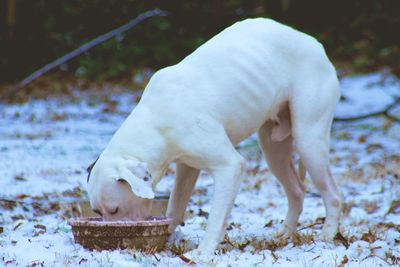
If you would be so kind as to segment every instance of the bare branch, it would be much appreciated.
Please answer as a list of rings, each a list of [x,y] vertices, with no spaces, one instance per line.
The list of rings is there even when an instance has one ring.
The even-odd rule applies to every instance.
[[[25,78],[10,92],[0,97],[0,100],[4,100],[15,95],[24,87],[39,77],[43,75],[53,69],[83,53],[87,51],[91,48],[109,39],[119,35],[135,26],[145,19],[156,16],[166,16],[166,12],[159,9],[155,9],[146,12],[139,15],[134,19],[127,23],[109,32],[99,36],[67,54],[46,65]]]

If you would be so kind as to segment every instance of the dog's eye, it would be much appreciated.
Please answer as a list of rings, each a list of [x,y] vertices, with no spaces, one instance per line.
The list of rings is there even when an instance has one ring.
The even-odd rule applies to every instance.
[[[118,208],[119,210],[118,206],[113,212],[110,212],[111,215],[114,215],[118,213]]]
[[[142,179],[145,181],[149,181],[149,176],[148,178],[147,176]]]

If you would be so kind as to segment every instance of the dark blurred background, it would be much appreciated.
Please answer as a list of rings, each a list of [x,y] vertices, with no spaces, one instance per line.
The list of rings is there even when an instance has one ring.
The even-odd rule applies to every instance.
[[[251,17],[269,17],[290,25],[316,37],[324,44],[329,55],[336,65],[343,66],[354,71],[367,71],[388,67],[395,73],[400,74],[400,14],[400,0],[338,0],[334,1],[314,0],[218,0],[188,1],[87,0],[83,1],[73,0],[0,0],[0,83],[13,83],[23,78],[40,67],[78,47],[93,38],[124,24],[146,10],[157,8],[168,11],[168,16],[148,19],[119,37],[105,42],[62,66],[58,71],[73,76],[102,81],[119,79],[129,77],[138,69],[145,67],[155,69],[176,63],[212,36],[236,21]]]

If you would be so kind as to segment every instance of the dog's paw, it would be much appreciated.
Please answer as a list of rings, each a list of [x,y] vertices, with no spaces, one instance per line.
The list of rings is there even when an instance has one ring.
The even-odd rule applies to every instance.
[[[183,257],[190,261],[193,264],[203,264],[207,265],[212,262],[214,254],[210,251],[205,251],[198,248],[187,252],[183,255]]]
[[[330,244],[333,244],[334,239],[337,233],[337,230],[329,228],[323,228],[323,229],[320,235],[317,236],[317,240]]]
[[[286,224],[282,224],[280,228],[276,233],[274,236],[274,238],[281,239],[289,239],[293,234],[293,230],[290,229]]]
[[[322,227],[321,238],[326,242],[333,242],[333,241],[335,237],[338,232],[338,227],[333,227],[332,225],[328,224],[324,224],[323,229]]]
[[[179,228],[175,228],[173,232],[169,232],[171,233],[168,239],[168,242],[172,244],[175,244],[180,242],[180,241],[184,239],[184,235],[180,229]]]

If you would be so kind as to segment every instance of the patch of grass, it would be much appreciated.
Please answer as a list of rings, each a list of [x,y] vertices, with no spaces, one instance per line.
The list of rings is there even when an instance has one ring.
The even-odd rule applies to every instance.
[[[254,253],[258,251],[268,250],[272,252],[276,251],[283,248],[292,242],[294,246],[300,246],[306,244],[314,243],[314,235],[311,233],[303,234],[299,234],[297,233],[292,235],[290,239],[281,238],[271,239],[272,240],[259,239],[255,237],[240,242],[233,240],[226,235],[223,242],[220,244],[222,245],[219,251],[220,254],[224,254],[234,249],[239,249],[237,250],[243,251],[249,246],[253,247],[252,252]]]
[[[366,201],[366,203],[365,201],[363,205],[364,207],[364,211],[365,209],[367,213],[370,214],[374,213],[375,211],[379,209],[379,207],[377,203],[376,202],[372,202]]]
[[[251,243],[254,249],[254,251],[258,251],[265,250],[275,251],[284,247],[288,244],[289,244],[289,240],[287,239],[273,239],[271,240],[253,240]]]
[[[394,266],[400,266],[400,257],[395,255],[394,255],[392,251],[388,252],[387,252],[385,256],[386,257],[385,262],[387,262],[389,265]]]
[[[250,240],[246,240],[243,242],[238,242],[231,239],[230,239],[228,235],[225,235],[224,241],[222,243],[223,246],[220,248],[219,253],[224,254],[234,249],[239,249],[240,251],[244,251],[244,250],[251,242]]]
[[[374,229],[370,228],[368,231],[368,232],[362,234],[361,240],[365,241],[369,243],[373,243],[381,238],[378,236],[378,232]]]
[[[314,243],[314,234],[310,233],[303,234],[295,233],[294,233],[291,238],[294,246],[300,246],[306,244]]]
[[[187,241],[185,240],[181,240],[178,244],[175,243],[171,245],[168,249],[175,255],[182,255],[186,252],[188,251]]]

